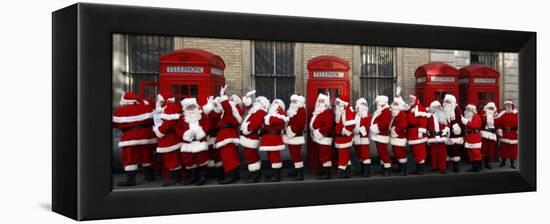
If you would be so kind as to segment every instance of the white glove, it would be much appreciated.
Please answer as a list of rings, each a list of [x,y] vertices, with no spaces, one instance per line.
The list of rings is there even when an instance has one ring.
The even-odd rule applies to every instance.
[[[420,139],[424,137],[424,134],[428,131],[424,128],[418,128],[418,138]]]
[[[290,138],[291,138],[295,137],[296,133],[293,132],[290,126],[289,125],[286,129],[286,135]]]
[[[253,90],[246,93],[247,98],[248,97],[252,97],[251,96],[255,95],[256,91],[257,90]]]
[[[351,136],[353,133],[349,131],[344,127],[342,129],[342,134],[346,136]]]
[[[448,136],[449,132],[449,128],[447,127],[443,129],[442,132],[442,136]]]
[[[246,135],[250,134],[250,132],[248,130],[248,125],[251,123],[248,121],[246,122],[242,124],[241,123],[241,127],[240,129],[243,134]]]
[[[418,133],[418,138],[421,139],[423,138],[423,133],[419,132]]]
[[[359,132],[360,132],[362,136],[366,136],[367,135],[367,131],[365,127],[361,127],[359,128]]]
[[[453,134],[456,135],[460,135],[461,133],[461,129],[459,125],[455,123],[452,127],[453,131]]]
[[[282,120],[286,123],[290,122],[289,121],[289,118],[287,116],[284,116],[283,118],[282,116]]]
[[[356,134],[360,134],[360,131],[356,126],[353,131],[355,135]]]
[[[208,98],[207,96],[207,104],[209,104],[213,105],[213,96],[209,96]]]
[[[322,139],[324,136],[323,137],[322,133],[320,133],[319,129],[315,129],[313,132],[313,135],[314,139]]]
[[[395,130],[395,127],[392,127],[391,130],[391,137],[395,138],[399,136],[398,135]]]
[[[191,142],[194,138],[195,137],[195,133],[194,131],[190,129],[191,130],[187,130],[183,135],[183,138],[181,138],[185,141]]]
[[[466,125],[467,124],[469,120],[465,118],[465,117],[461,115],[461,120],[464,125]]]
[[[371,133],[375,135],[376,135],[380,132],[377,124],[375,124],[371,126],[370,129]]]
[[[225,91],[227,87],[227,85],[223,86],[225,87],[220,88],[220,96],[224,96],[225,95]]]
[[[502,129],[498,129],[497,131],[497,135],[500,137],[503,137],[503,130]]]

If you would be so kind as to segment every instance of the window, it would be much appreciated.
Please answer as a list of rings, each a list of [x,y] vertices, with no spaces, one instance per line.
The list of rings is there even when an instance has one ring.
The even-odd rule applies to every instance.
[[[185,99],[183,98],[197,97],[198,95],[198,86],[195,84],[180,84],[178,85],[171,85],[171,90],[173,95],[176,99],[176,101],[179,101]]]
[[[493,93],[491,92],[478,92],[478,102],[477,109],[480,110],[489,102],[491,102],[494,100]]]
[[[493,68],[497,69],[498,63],[498,54],[494,52],[474,52],[473,50],[470,54],[470,63],[473,64],[481,64],[489,66]]]
[[[295,43],[287,42],[254,41],[253,66],[253,77],[255,81],[256,96],[264,96],[271,100],[278,98],[284,101],[287,106],[291,95],[294,94],[295,88],[294,61],[294,51]]]
[[[371,111],[375,110],[374,100],[377,94],[387,95],[391,101],[393,98],[393,94],[395,78],[395,71],[394,67],[395,59],[395,48],[389,47],[363,46],[361,48],[361,63],[360,86],[360,97],[365,97],[369,102],[373,102],[370,106]]]

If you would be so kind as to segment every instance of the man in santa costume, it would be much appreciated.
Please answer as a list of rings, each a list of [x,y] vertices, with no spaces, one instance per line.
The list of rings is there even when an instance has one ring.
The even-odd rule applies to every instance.
[[[407,157],[405,149],[407,141],[407,134],[408,120],[406,111],[408,107],[400,95],[400,87],[397,87],[396,94],[392,103],[390,107],[392,114],[392,118],[390,122],[390,142],[392,146],[395,158],[398,162],[398,170],[402,176],[407,176]]]
[[[254,90],[248,92],[247,93],[244,97],[243,95],[242,97],[235,94],[231,95],[232,96],[228,99],[236,105],[241,114],[242,114],[252,106],[252,96],[255,95],[256,91]]]
[[[482,138],[482,146],[481,151],[484,158],[484,167],[488,169],[492,169],[490,163],[496,154],[497,138],[496,130],[497,122],[497,110],[496,106],[494,102],[490,102],[485,105],[483,110],[481,114],[482,126],[481,132]]]
[[[448,156],[448,160],[452,166],[453,172],[459,173],[459,163],[461,159],[461,149],[464,142],[462,135],[462,131],[463,127],[460,118],[462,114],[462,110],[458,107],[457,102],[455,96],[449,94],[444,95],[443,108],[447,115],[448,121],[448,126],[450,129],[450,134],[448,139],[446,143],[447,147]]]
[[[350,149],[353,143],[353,133],[355,126],[355,113],[353,109],[350,105],[348,96],[340,96],[336,98],[334,103],[335,105],[334,113],[335,117],[335,148],[337,149],[338,161],[338,178],[349,178],[351,175]]]
[[[229,100],[225,93],[227,85],[220,89],[220,95],[217,101],[222,106],[222,114],[218,126],[219,129],[216,138],[215,146],[219,151],[223,163],[225,175],[224,174],[224,179],[217,181],[221,184],[228,184],[236,182],[240,179],[239,169],[240,163],[238,152],[239,136],[237,131],[240,127],[240,123],[242,122],[242,110],[239,110],[237,104]]]
[[[378,95],[375,99],[376,106],[377,108],[373,115],[371,122],[370,131],[372,140],[375,142],[376,147],[380,160],[383,171],[384,176],[389,176],[391,173],[391,159],[388,147],[390,140],[389,136],[390,134],[389,126],[392,118],[392,113],[389,107],[388,102],[388,97],[384,95]]]
[[[368,131],[370,128],[372,117],[369,112],[368,104],[367,99],[361,98],[356,101],[356,116],[355,118],[356,122],[354,130],[354,145],[355,153],[358,158],[360,162],[360,167],[359,175],[362,175],[364,177],[370,177],[371,156],[369,146],[369,136]]]
[[[295,176],[294,181],[300,181],[304,179],[304,165],[302,157],[302,147],[305,143],[305,139],[303,134],[306,124],[305,97],[299,95],[293,94],[290,99],[290,104],[288,109],[286,113],[289,120],[285,129],[285,133],[283,136],[283,140],[285,144],[287,144],[292,161],[294,165],[294,171],[289,173],[290,176]]]
[[[467,151],[470,162],[472,166],[468,171],[471,172],[479,172],[482,164],[482,156],[481,152],[482,142],[480,130],[481,128],[481,119],[477,112],[476,106],[472,104],[468,104],[465,109],[464,116],[461,117],[461,121],[464,126],[464,146]]]
[[[516,168],[515,163],[518,157],[518,110],[514,108],[514,103],[510,100],[506,100],[504,103],[504,108],[498,115],[498,128],[497,132],[500,138],[500,151],[501,161],[500,168],[505,166],[506,159],[510,159],[510,166],[514,169]]]
[[[210,128],[210,123],[207,117],[203,113],[198,104],[196,98],[186,98],[180,102],[183,109],[183,119],[180,119],[176,128],[178,135],[182,138],[183,142],[181,149],[182,163],[189,172],[183,183],[185,185],[194,184],[199,185],[203,185],[206,181],[208,157],[208,151],[207,132]]]
[[[407,137],[409,146],[416,163],[416,169],[413,173],[420,175],[424,174],[424,168],[427,155],[426,143],[427,141],[427,121],[430,115],[429,114],[424,106],[420,104],[419,99],[414,95],[410,95],[409,97],[411,104],[408,110],[407,115],[408,126],[407,131]]]
[[[143,167],[146,180],[151,181],[154,179],[152,163],[153,164],[155,160],[153,149],[157,141],[151,128],[153,124],[152,113],[152,108],[142,103],[140,98],[135,94],[128,92],[123,95],[120,101],[120,106],[114,112],[112,120],[113,127],[121,131],[122,135],[118,145],[121,149],[121,153],[122,165],[126,174],[126,181],[117,182],[117,185],[121,187],[132,186],[136,185],[135,177],[140,164]]]
[[[259,133],[264,122],[264,118],[269,108],[270,104],[268,99],[262,96],[257,97],[252,107],[248,112],[243,121],[240,127],[240,143],[242,147],[245,161],[247,162],[248,166],[249,173],[247,179],[247,183],[254,183],[259,182],[260,177],[261,159],[258,150],[260,133]]]
[[[271,163],[272,171],[271,175],[267,177],[270,181],[275,182],[279,182],[281,178],[282,159],[280,153],[285,147],[282,136],[282,131],[284,130],[285,126],[289,119],[286,115],[285,110],[285,106],[283,101],[279,99],[275,99],[272,103],[267,114],[264,118],[264,126],[262,130],[262,138],[261,138],[259,150],[267,152],[267,157]]]
[[[450,131],[448,124],[448,120],[447,115],[443,109],[439,101],[435,100],[430,105],[430,109],[431,115],[428,121],[427,127],[428,133],[428,143],[430,148],[431,160],[431,166],[433,171],[440,170],[442,174],[446,174],[447,164],[447,156],[448,158],[446,144]]]
[[[317,149],[319,153],[319,160],[322,166],[322,170],[318,174],[317,179],[330,179],[331,177],[330,168],[331,170],[332,164],[331,147],[333,139],[332,139],[334,128],[334,122],[333,115],[330,109],[330,100],[328,96],[321,93],[317,97],[315,105],[315,109],[312,113],[312,116],[309,124],[309,128],[310,136],[313,141],[315,149]]]
[[[208,177],[215,177],[219,180],[223,179],[224,170],[223,169],[223,163],[220,156],[219,150],[215,147],[216,137],[218,130],[218,125],[222,112],[222,108],[217,102],[217,98],[211,96],[207,98],[207,102],[202,108],[203,112],[207,117],[210,124],[210,128],[207,133],[207,139],[209,147],[208,151],[208,155],[209,159],[207,166],[209,170],[208,173]]]
[[[158,139],[158,142],[156,151],[161,155],[164,166],[170,171],[170,178],[162,186],[170,186],[175,184],[180,181],[181,168],[181,160],[180,149],[182,145],[182,138],[176,132],[176,126],[182,112],[181,105],[175,102],[175,98],[168,92],[163,92],[157,96],[157,110],[161,112],[160,117],[161,122],[157,124],[152,128]]]

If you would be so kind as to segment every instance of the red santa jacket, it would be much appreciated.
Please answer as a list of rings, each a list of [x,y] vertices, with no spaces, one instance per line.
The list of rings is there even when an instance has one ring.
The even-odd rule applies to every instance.
[[[464,147],[467,148],[481,148],[481,134],[479,131],[481,127],[481,119],[479,115],[478,114],[474,114],[471,120],[466,123],[465,125],[464,134],[465,132],[465,137],[464,141],[465,141]]]
[[[290,116],[287,111],[287,116],[289,117],[289,121],[286,128],[285,129],[285,135],[283,135],[283,140],[286,144],[293,145],[300,145],[305,144],[305,139],[303,135],[303,132],[305,128],[306,124],[306,112],[304,107],[300,107],[296,112],[297,113],[291,116]]]
[[[408,125],[407,134],[408,144],[413,145],[424,143],[427,141],[426,135],[427,133],[426,125],[427,127],[427,121],[430,115],[426,110],[425,106],[418,104],[412,106],[407,112],[407,119]],[[419,132],[422,133],[424,137],[419,138]]]
[[[406,146],[407,140],[407,129],[408,125],[407,112],[405,111],[400,111],[397,116],[393,117],[390,126],[390,133],[391,137],[390,139],[391,145],[403,147]]]
[[[355,113],[351,107],[346,107],[344,111],[341,115],[340,121],[335,124],[335,148],[348,148],[352,146],[353,142],[353,131],[355,127]]]
[[[385,106],[387,107],[381,109],[374,112],[372,120],[370,130],[371,128],[371,137],[375,142],[384,143],[388,143],[390,142],[389,137],[389,127],[392,117],[391,110],[390,112],[389,106]],[[377,130],[378,133],[373,133],[373,130]]]
[[[153,127],[153,130],[157,137],[158,137],[157,152],[161,153],[165,153],[173,151],[181,148],[181,138],[176,132],[176,126],[182,112],[181,107],[179,103],[168,103],[164,109],[161,115],[162,125]]]
[[[354,135],[354,145],[369,145],[369,133],[372,117],[370,113],[369,114],[368,112],[366,116],[361,116],[357,112],[355,120],[356,118],[355,132],[358,133]]]
[[[518,111],[514,109],[512,112],[501,111],[498,116],[498,121],[499,119],[498,126],[499,132],[502,132],[502,137],[501,135],[500,141],[501,143],[514,144],[518,144]]]
[[[284,149],[285,147],[282,137],[282,132],[285,127],[285,124],[288,120],[288,118],[283,110],[280,108],[275,112],[267,114],[264,119],[264,126],[262,130],[262,136],[260,144],[259,150],[264,151],[279,151]]]
[[[313,115],[310,122],[310,133],[313,140],[315,142],[322,145],[328,145],[328,146],[332,145],[332,137],[334,128],[334,122],[332,113],[330,109],[325,109],[324,111],[316,115]]]
[[[447,142],[450,131],[449,127],[444,123],[439,122],[437,116],[438,115],[432,114],[428,120],[427,124],[428,138],[428,143],[445,143]]]
[[[210,128],[207,132],[207,140],[209,145],[214,145],[216,140],[216,137],[218,129],[217,125],[219,122],[221,116],[221,112],[219,113],[215,111],[211,111],[207,114],[206,115],[210,124]]]
[[[244,147],[251,148],[257,148],[259,144],[259,132],[264,122],[264,118],[267,112],[262,108],[258,108],[257,110],[253,110],[249,111],[249,113],[242,122],[240,130],[241,130],[240,140],[240,144]]]
[[[222,114],[218,123],[217,126],[219,128],[218,132],[216,136],[216,140],[215,147],[220,148],[228,144],[232,143],[239,144],[239,135],[237,134],[237,130],[242,120],[242,110],[239,110],[238,107],[229,101],[227,96],[225,95],[218,98],[218,102],[222,107]]]
[[[187,152],[194,153],[208,150],[207,132],[210,128],[210,123],[207,116],[205,114],[201,114],[201,117],[199,121],[188,123],[183,116],[178,122],[176,129],[177,134],[181,137],[183,141],[181,149],[181,152]]]
[[[492,121],[488,122],[489,117],[487,116],[486,112],[482,110],[481,114],[480,115],[482,124],[481,132],[482,138],[494,141],[497,141],[496,130],[498,119],[497,120],[498,113],[497,115],[496,111],[492,118]]]
[[[113,127],[123,132],[118,145],[120,147],[140,145],[156,144],[157,139],[152,130],[153,123],[152,114],[152,108],[149,107],[143,104],[128,104],[120,107],[115,110],[112,121]]]
[[[454,112],[454,119],[448,119],[450,120],[448,125],[450,129],[450,135],[447,142],[447,145],[453,145],[455,144],[462,145],[464,142],[463,136],[462,138],[463,133],[462,129],[464,129],[464,125],[461,123],[460,118],[461,120],[462,110],[457,106],[456,105]]]

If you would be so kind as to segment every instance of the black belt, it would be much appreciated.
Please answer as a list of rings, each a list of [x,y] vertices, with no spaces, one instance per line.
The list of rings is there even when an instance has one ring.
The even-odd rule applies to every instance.
[[[262,133],[262,135],[268,134],[272,134],[281,135],[282,132],[281,131],[273,130],[263,130]]]
[[[256,131],[253,131],[247,135],[255,134],[258,135],[260,135],[260,134],[259,130],[254,130]],[[240,134],[244,136],[246,136],[247,134],[244,134],[241,130]]]
[[[465,134],[479,133],[481,131],[479,129],[476,129],[472,130],[465,130]]]
[[[492,133],[496,133],[496,128],[487,128],[484,130]]]
[[[429,133],[430,135],[441,136],[443,132],[441,131],[436,131],[438,132],[434,131],[429,131]]]
[[[219,129],[222,129],[227,128],[236,129],[237,127],[238,126],[226,124],[219,127]]]
[[[517,128],[511,128],[507,127],[509,128],[503,128],[503,131],[517,131]]]
[[[217,128],[213,128],[214,129],[210,129],[208,132],[208,136],[209,135],[211,136],[214,137],[219,129]]]
[[[419,125],[409,125],[408,128],[418,128],[421,126]]]

